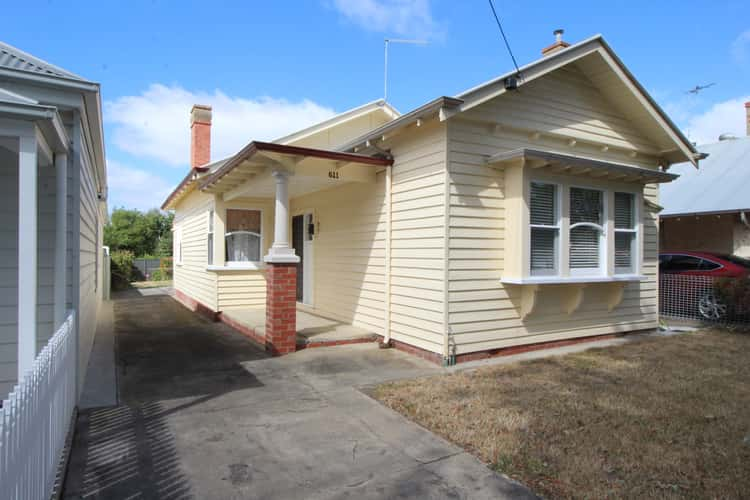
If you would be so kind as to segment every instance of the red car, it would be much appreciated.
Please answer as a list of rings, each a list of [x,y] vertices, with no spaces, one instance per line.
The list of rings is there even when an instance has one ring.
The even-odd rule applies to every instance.
[[[747,287],[750,274],[750,260],[738,256],[706,252],[675,251],[661,253],[659,257],[660,291],[660,312],[665,315],[712,320],[722,320],[728,316],[745,315],[750,311],[750,305]]]

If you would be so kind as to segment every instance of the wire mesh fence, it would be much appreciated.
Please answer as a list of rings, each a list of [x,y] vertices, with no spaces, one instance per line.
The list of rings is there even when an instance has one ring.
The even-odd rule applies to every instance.
[[[750,278],[722,278],[677,274],[661,274],[659,278],[659,303],[660,315],[665,318],[697,321],[714,324],[720,324],[744,326],[750,326]]]

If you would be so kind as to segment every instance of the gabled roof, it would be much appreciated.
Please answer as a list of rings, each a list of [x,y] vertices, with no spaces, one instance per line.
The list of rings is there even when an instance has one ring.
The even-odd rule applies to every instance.
[[[750,137],[734,138],[700,146],[700,150],[708,153],[708,157],[701,161],[701,169],[696,171],[689,163],[676,164],[670,167],[670,171],[680,175],[679,179],[672,183],[661,187],[659,201],[665,208],[660,216],[669,216],[742,211],[750,211]]]
[[[343,123],[379,109],[394,119],[399,117],[400,113],[391,105],[381,98],[336,115],[327,120],[323,121],[301,130],[277,139],[271,142],[282,144],[289,144]]]
[[[659,106],[625,66],[600,34],[555,52],[520,68],[520,71],[512,71],[463,92],[452,98],[442,97],[447,106],[439,110],[440,119],[444,120],[482,104],[505,93],[517,91],[506,89],[505,82],[507,78],[521,75],[518,84],[518,89],[522,89],[524,85],[568,64],[574,63],[579,64],[582,70],[591,76],[595,84],[611,85],[613,95],[626,103],[621,111],[627,116],[640,125],[646,127],[655,140],[668,147],[662,153],[670,162],[689,161],[696,164],[700,155],[692,144]],[[386,125],[392,132],[417,121],[420,117],[416,112],[410,112]],[[378,129],[349,142],[340,149],[345,150],[360,146],[382,135],[382,130]],[[417,109],[425,108],[428,104]]]
[[[0,66],[23,71],[37,73],[83,81],[88,81],[77,75],[57,66],[51,64],[39,58],[14,47],[4,42],[0,42]]]
[[[286,146],[310,136],[372,112],[376,110],[381,110],[394,118],[399,117],[400,113],[383,99],[379,99],[340,113],[324,121],[275,140],[270,143],[253,141],[240,151],[232,156],[191,169],[186,176],[170,194],[161,206],[163,210],[172,209],[179,200],[194,189],[197,185],[197,180],[206,177],[202,183],[201,189],[207,184],[217,180],[241,163],[247,156],[249,152],[253,153],[258,149],[270,150],[277,146]],[[296,148],[303,154],[315,155],[319,152],[326,152],[332,155],[341,154],[334,151],[327,151],[314,148]],[[356,162],[361,162],[363,157],[359,155],[344,155]],[[383,162],[379,159],[373,159],[375,165]]]

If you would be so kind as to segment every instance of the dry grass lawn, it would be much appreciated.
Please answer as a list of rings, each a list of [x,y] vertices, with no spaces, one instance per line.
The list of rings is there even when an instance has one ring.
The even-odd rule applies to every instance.
[[[385,384],[376,389],[376,397],[395,410],[470,451],[500,471],[526,484],[537,493],[549,497],[615,497],[644,498],[685,497],[737,498],[750,496],[750,335],[715,330],[669,337],[647,338],[619,346],[429,378]]]

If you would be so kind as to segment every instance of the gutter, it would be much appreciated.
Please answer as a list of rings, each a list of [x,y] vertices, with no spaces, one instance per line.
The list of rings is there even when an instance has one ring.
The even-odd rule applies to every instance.
[[[70,139],[66,131],[62,120],[58,112],[56,107],[36,104],[25,104],[0,101],[0,114],[4,114],[19,118],[24,120],[39,121],[45,122],[46,126],[42,125],[46,130],[54,135],[57,143],[55,150],[67,152],[69,149]]]
[[[254,155],[258,152],[267,152],[300,156],[307,156],[345,162],[349,162],[386,167],[393,165],[393,160],[337,151],[326,150],[256,141],[252,141],[220,168],[207,177],[200,185],[200,189],[204,189],[210,185],[218,181],[240,164]]]
[[[395,130],[409,125],[423,119],[436,113],[440,113],[444,109],[455,109],[465,102],[461,99],[446,96],[442,96],[419,107],[341,146],[337,148],[340,151],[349,151],[358,146],[364,146],[370,141],[383,136]]]
[[[192,180],[197,180],[197,174],[206,172],[210,169],[207,167],[193,167],[178,185],[168,196],[161,206],[161,210],[168,210],[171,203],[178,194],[185,188],[189,185]]]

